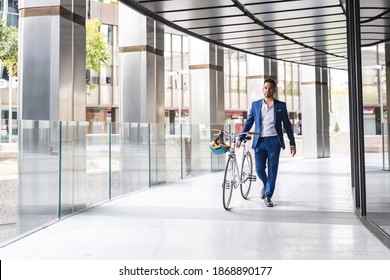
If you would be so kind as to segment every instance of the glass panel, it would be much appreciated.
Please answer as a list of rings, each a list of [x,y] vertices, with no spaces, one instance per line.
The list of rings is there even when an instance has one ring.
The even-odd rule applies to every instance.
[[[378,71],[375,69],[365,69],[362,74],[363,84],[363,89],[364,93],[363,98],[363,103],[366,105],[376,105],[379,103],[378,98],[378,86],[377,82],[378,78]],[[375,65],[372,66],[375,67]]]
[[[246,110],[248,108],[247,103],[247,94],[245,93],[240,93],[240,109],[244,109]]]
[[[110,186],[110,190],[109,193],[110,199],[112,198],[112,194],[114,189],[115,189],[117,194],[120,186],[119,180],[120,176],[121,152],[121,144],[120,146],[121,138],[120,131],[121,125],[118,123],[111,123],[111,146],[110,157],[109,159],[111,164],[110,166],[110,170],[111,174],[109,182]]]
[[[278,62],[278,71],[277,90],[277,99],[282,100],[280,101],[285,101],[285,71],[284,62]]]
[[[188,54],[189,53],[189,49],[188,38],[187,36],[184,36],[182,37],[183,41],[183,52],[184,54]]]
[[[7,17],[7,25],[9,26],[13,26],[18,27],[18,15],[10,14],[8,14]]]
[[[388,168],[389,156],[389,123],[387,116],[388,101],[386,97],[387,87],[386,77],[384,72],[390,70],[384,54],[385,50],[390,53],[390,46],[381,45],[362,49],[363,67],[363,104],[365,159],[366,193],[366,197],[367,217],[370,219],[386,232],[390,235],[390,173]]]
[[[101,85],[106,84],[112,84],[112,67],[110,66],[102,66],[100,72],[99,71],[100,75],[99,80],[101,81]]]
[[[8,239],[15,237],[18,233],[18,183],[18,145],[13,143],[8,143],[8,138],[0,147],[1,152],[0,157],[0,244]]]
[[[117,134],[110,139],[110,126],[104,122],[90,122],[86,136],[86,149],[85,154],[87,181],[87,208],[95,204],[105,201],[109,199],[109,188],[110,184],[109,179],[109,175],[110,169],[109,165],[110,161],[109,148],[110,141],[112,143],[116,143],[116,148],[118,141],[119,135]]]
[[[189,57],[188,53],[184,53],[182,57],[183,57],[183,70],[188,71],[189,67]]]
[[[164,49],[166,53],[170,54],[171,52],[171,34],[165,33],[164,38]]]
[[[156,124],[154,123],[149,125],[149,164],[150,182],[149,186],[156,186],[165,183],[167,175],[166,168],[166,145],[165,128],[165,124]]]
[[[172,56],[172,70],[174,71],[178,71],[182,70],[182,57],[181,53],[173,53]]]
[[[292,101],[292,67],[291,63],[285,63],[285,68],[286,86],[285,92],[286,98],[287,108],[293,108]]]
[[[238,109],[239,107],[238,101],[239,97],[239,94],[237,93],[232,93],[231,96],[231,109]]]
[[[230,75],[234,76],[238,76],[239,75],[238,56],[238,52],[233,52],[231,53],[230,66]]]
[[[231,108],[230,99],[230,77],[229,75],[225,75],[224,78],[224,87],[225,95],[224,97],[225,109],[229,109]]]
[[[191,125],[191,175],[196,176],[194,175],[199,175],[209,173],[211,169],[211,153],[209,149],[209,145],[211,141],[210,125]]]
[[[299,73],[298,66],[297,64],[293,64],[293,75],[292,79],[293,83],[292,82],[293,105],[292,110],[297,111],[301,110],[300,109],[299,89]]]
[[[166,147],[168,147],[166,154],[166,179],[167,183],[181,180],[182,176],[183,176],[181,167],[182,163],[182,136],[180,132],[181,125],[175,122],[175,134],[170,134],[168,128],[166,131]]]
[[[72,214],[78,211],[86,208],[87,193],[86,158],[86,146],[87,122],[61,122],[61,147],[60,145],[61,153],[61,181],[60,218]]]
[[[231,87],[231,93],[237,93],[239,92],[238,83],[238,76],[231,76],[231,84],[230,89]]]
[[[183,79],[183,107],[188,109],[190,105],[190,100],[189,83],[189,76],[188,74],[184,74],[182,75]]]
[[[149,128],[148,124],[132,123],[121,123],[119,128],[120,134],[120,162],[119,183],[118,188],[112,188],[112,197],[115,197],[135,191],[147,188],[149,187]]]
[[[181,40],[182,36],[172,34],[172,52],[174,52],[181,53],[182,51],[182,42]]]
[[[20,122],[19,133],[18,166],[19,173],[18,190],[18,195],[17,232],[21,234],[58,219],[59,201],[60,152],[60,126],[58,122],[24,120]]]
[[[18,4],[19,0],[8,0],[8,11],[12,13],[18,13]]]

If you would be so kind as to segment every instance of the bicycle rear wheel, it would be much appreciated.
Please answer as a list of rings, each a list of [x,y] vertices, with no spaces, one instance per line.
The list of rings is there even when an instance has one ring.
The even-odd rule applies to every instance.
[[[224,179],[222,184],[223,192],[223,205],[226,210],[229,210],[229,206],[231,201],[233,189],[235,185],[236,183],[237,185],[237,178],[235,162],[233,158],[229,157],[227,161],[224,175]]]
[[[243,156],[241,168],[241,183],[240,187],[241,191],[241,194],[244,199],[247,199],[248,196],[251,188],[253,173],[253,166],[252,157],[250,153],[248,153],[244,155]]]

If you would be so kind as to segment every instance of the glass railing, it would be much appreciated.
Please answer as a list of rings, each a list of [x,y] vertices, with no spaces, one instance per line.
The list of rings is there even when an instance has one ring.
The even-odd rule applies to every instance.
[[[71,121],[65,122],[18,120],[12,139],[14,143],[0,143],[0,243],[6,243],[13,239],[96,205],[127,194],[196,176],[223,170],[225,165],[225,157],[212,155],[208,147],[213,137],[212,128],[231,130],[230,125],[200,125],[180,124],[175,126],[175,130],[167,129],[168,124],[79,122]]]

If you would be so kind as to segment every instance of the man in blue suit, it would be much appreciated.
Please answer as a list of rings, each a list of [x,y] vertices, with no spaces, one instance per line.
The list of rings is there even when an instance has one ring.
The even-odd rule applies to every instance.
[[[248,132],[255,122],[255,130],[258,134],[254,134],[252,146],[255,152],[256,171],[258,176],[264,185],[261,192],[261,197],[264,201],[267,207],[273,207],[272,198],[274,192],[279,162],[279,158],[281,149],[285,149],[285,145],[283,136],[282,123],[289,139],[289,143],[292,156],[296,155],[295,139],[289,119],[285,102],[281,102],[273,97],[276,91],[276,82],[272,79],[266,79],[263,86],[263,92],[264,98],[253,102],[247,119],[242,129],[241,133]],[[242,135],[238,138],[237,145],[238,149],[245,135]],[[268,172],[266,172],[267,160],[268,162]]]

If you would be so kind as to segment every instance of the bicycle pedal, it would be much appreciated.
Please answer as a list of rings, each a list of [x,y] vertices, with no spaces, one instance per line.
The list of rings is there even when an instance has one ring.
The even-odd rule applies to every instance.
[[[248,177],[251,182],[255,182],[257,179],[255,175],[252,175],[248,176]]]

